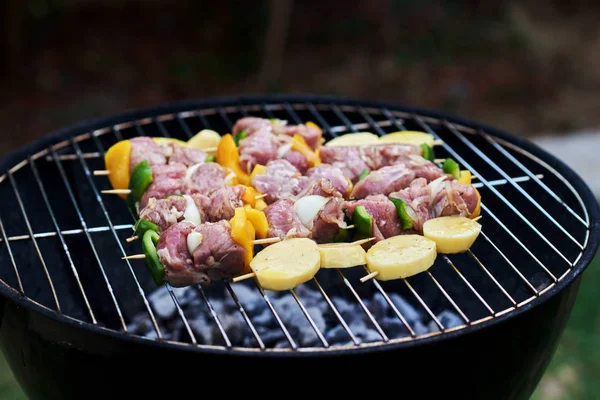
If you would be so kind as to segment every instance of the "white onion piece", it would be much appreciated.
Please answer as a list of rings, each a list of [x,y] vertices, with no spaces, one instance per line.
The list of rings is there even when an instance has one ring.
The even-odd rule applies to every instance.
[[[199,166],[204,164],[204,162],[200,162],[202,163],[198,163],[191,166],[187,169],[185,177],[185,180],[188,181],[195,172]]]
[[[187,245],[189,253],[192,254],[195,249],[201,244],[203,237],[203,235],[199,232],[192,231],[187,237]]]
[[[320,211],[330,199],[330,198],[325,197],[317,195],[310,195],[300,198],[294,205],[294,210],[296,214],[304,226],[309,229],[312,229],[313,221]]]
[[[292,143],[286,143],[278,148],[277,154],[278,158],[283,158],[286,153],[291,149],[292,145]]]
[[[235,173],[232,171],[227,174],[224,180],[224,184],[226,185],[230,185],[231,182],[237,177]]]
[[[444,175],[432,181],[428,184],[430,197],[429,203],[432,204],[436,196],[439,191],[443,181],[446,179],[446,176]]]
[[[194,201],[191,196],[187,195],[183,195],[187,203],[186,208],[184,214],[184,220],[192,223],[196,225],[201,225],[201,217],[198,209]]]

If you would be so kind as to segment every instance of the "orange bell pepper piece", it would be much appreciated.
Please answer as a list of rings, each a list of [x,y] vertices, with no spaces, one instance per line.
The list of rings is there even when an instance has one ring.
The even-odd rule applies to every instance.
[[[254,188],[250,186],[246,186],[245,188],[246,188],[243,196],[242,197],[243,202],[246,204],[252,206],[250,207],[255,207],[256,201],[257,192]]]
[[[251,173],[250,178],[250,182],[252,182],[252,181],[256,175],[260,175],[265,173],[267,169],[266,168],[265,166],[260,164],[256,164]]]
[[[465,185],[470,185],[471,183],[472,176],[470,171],[468,170],[461,170],[460,173],[460,178],[458,179],[458,183]]]
[[[305,124],[305,126],[310,128],[318,130],[320,132],[322,132],[321,128],[318,125],[311,121],[307,121]]]
[[[104,158],[105,163],[105,167],[109,172],[108,177],[113,189],[128,189],[130,177],[130,160],[131,144],[129,140],[124,140],[118,142],[109,148]],[[125,194],[119,194],[120,197],[125,200],[128,196]]]
[[[295,134],[292,139],[292,145],[291,149],[299,152],[304,155],[308,162],[308,167],[314,167],[320,165],[321,161],[317,153],[312,150],[310,146],[308,146],[306,142],[302,136]]]
[[[475,187],[474,189],[476,192],[478,197],[478,201],[474,211],[473,212],[469,217],[472,219],[477,217],[480,215],[481,205],[481,196],[479,192]]]
[[[250,263],[253,258],[253,254],[255,235],[255,231],[254,227],[247,217],[247,213],[245,207],[239,207],[235,209],[234,215],[229,222],[231,226],[231,235],[232,239],[246,250],[246,252],[242,274],[249,273],[250,271]]]
[[[231,169],[236,174],[238,183],[240,184],[247,185],[250,183],[250,177],[241,167],[239,161],[239,154],[238,149],[231,134],[225,134],[218,144],[215,156],[216,158],[216,162],[224,167]]]
[[[246,212],[248,220],[251,222],[255,230],[257,237],[261,239],[266,238],[268,233],[269,227],[267,219],[265,214],[261,211],[251,207],[250,205],[245,205]]]

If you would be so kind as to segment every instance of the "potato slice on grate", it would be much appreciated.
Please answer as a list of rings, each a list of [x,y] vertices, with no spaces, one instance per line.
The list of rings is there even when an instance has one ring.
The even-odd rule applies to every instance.
[[[373,144],[380,144],[379,136],[369,132],[356,132],[358,133],[345,134],[332,139],[325,144],[327,146],[353,146]]]
[[[328,243],[324,244],[319,244],[318,247],[320,251],[321,263],[321,268],[348,268],[367,264],[366,263],[366,253],[363,247],[359,244],[345,243]]]
[[[291,289],[311,279],[316,274],[320,267],[320,253],[316,243],[312,240],[305,238],[290,238],[271,245],[257,253],[250,263],[250,266],[263,289],[278,291]]]
[[[412,234],[400,235],[382,240],[373,245],[366,254],[367,266],[370,272],[377,272],[376,280],[390,280],[412,276],[425,271],[433,265],[437,255],[435,242],[420,235]]]
[[[465,252],[472,246],[481,231],[481,226],[478,222],[466,217],[460,216],[446,216],[431,219],[425,222],[423,226],[423,232],[424,236],[436,242],[437,250],[439,253],[450,254]]]
[[[423,132],[417,131],[398,131],[400,132],[395,132],[384,135],[378,140],[382,143],[397,143],[418,145],[425,144],[431,147],[433,147],[435,139],[433,135]]]
[[[202,150],[209,149],[217,147],[221,139],[221,135],[213,130],[207,129],[203,129],[187,141],[187,146],[197,149]],[[214,150],[209,153],[214,153]]]

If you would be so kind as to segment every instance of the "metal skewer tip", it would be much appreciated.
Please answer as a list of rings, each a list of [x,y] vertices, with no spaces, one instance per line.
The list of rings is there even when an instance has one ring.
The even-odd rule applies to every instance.
[[[93,175],[96,176],[106,176],[110,175],[110,171],[108,170],[95,170],[94,172],[93,170]]]
[[[111,189],[109,190],[102,190],[101,193],[104,194],[130,194],[132,190],[128,189]]]
[[[378,271],[374,271],[363,277],[359,280],[363,283],[367,281],[375,278],[379,273]]]
[[[123,260],[138,259],[145,259],[146,257],[146,255],[144,254],[135,254],[137,255],[133,255],[122,257]]]
[[[273,238],[258,239],[253,241],[253,242],[255,245],[262,244],[269,244],[276,243],[281,241],[281,239],[277,237],[271,237]]]
[[[256,276],[257,275],[253,272],[238,276],[234,278],[233,277],[233,282],[235,283],[252,278]]]

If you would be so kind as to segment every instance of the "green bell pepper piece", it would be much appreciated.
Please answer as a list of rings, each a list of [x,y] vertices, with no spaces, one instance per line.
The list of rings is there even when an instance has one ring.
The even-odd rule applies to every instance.
[[[406,205],[403,200],[397,198],[389,197],[390,201],[395,205],[399,219],[400,219],[402,231],[403,230],[413,229],[413,222],[411,218],[408,214],[406,210]]]
[[[372,216],[367,213],[365,206],[357,206],[354,210],[352,216],[352,221],[355,227],[355,231],[358,238],[359,239],[367,238],[372,236],[373,220]]]
[[[444,162],[442,166],[443,171],[448,174],[452,175],[455,179],[460,179],[460,168],[459,164],[452,159],[451,158],[447,158]]]
[[[359,181],[363,180],[364,178],[368,176],[370,171],[368,169],[364,169],[361,173],[359,177]]]
[[[245,130],[241,130],[234,138],[234,140],[236,147],[239,147],[239,142],[243,139],[249,136],[248,132]]]
[[[129,187],[131,191],[127,198],[127,204],[135,217],[138,217],[136,206],[136,203],[138,203],[150,184],[153,182],[152,170],[147,160],[145,160],[136,165],[130,176]]]
[[[159,239],[159,234],[155,231],[149,230],[144,233],[142,240],[142,248],[146,258],[145,257],[146,264],[153,278],[156,285],[161,285],[163,282],[165,274],[165,269],[160,260],[156,248],[156,244]]]
[[[425,160],[433,161],[435,158],[435,156],[433,148],[426,144],[421,144],[421,146],[423,154],[423,158],[427,159]]]
[[[135,222],[134,229],[138,237],[143,237],[146,231],[151,230],[158,232],[161,229],[157,225],[145,219],[140,218],[136,223]]]
[[[213,155],[208,155],[206,158],[205,162],[209,163],[210,162],[214,162],[216,161],[216,157]]]

